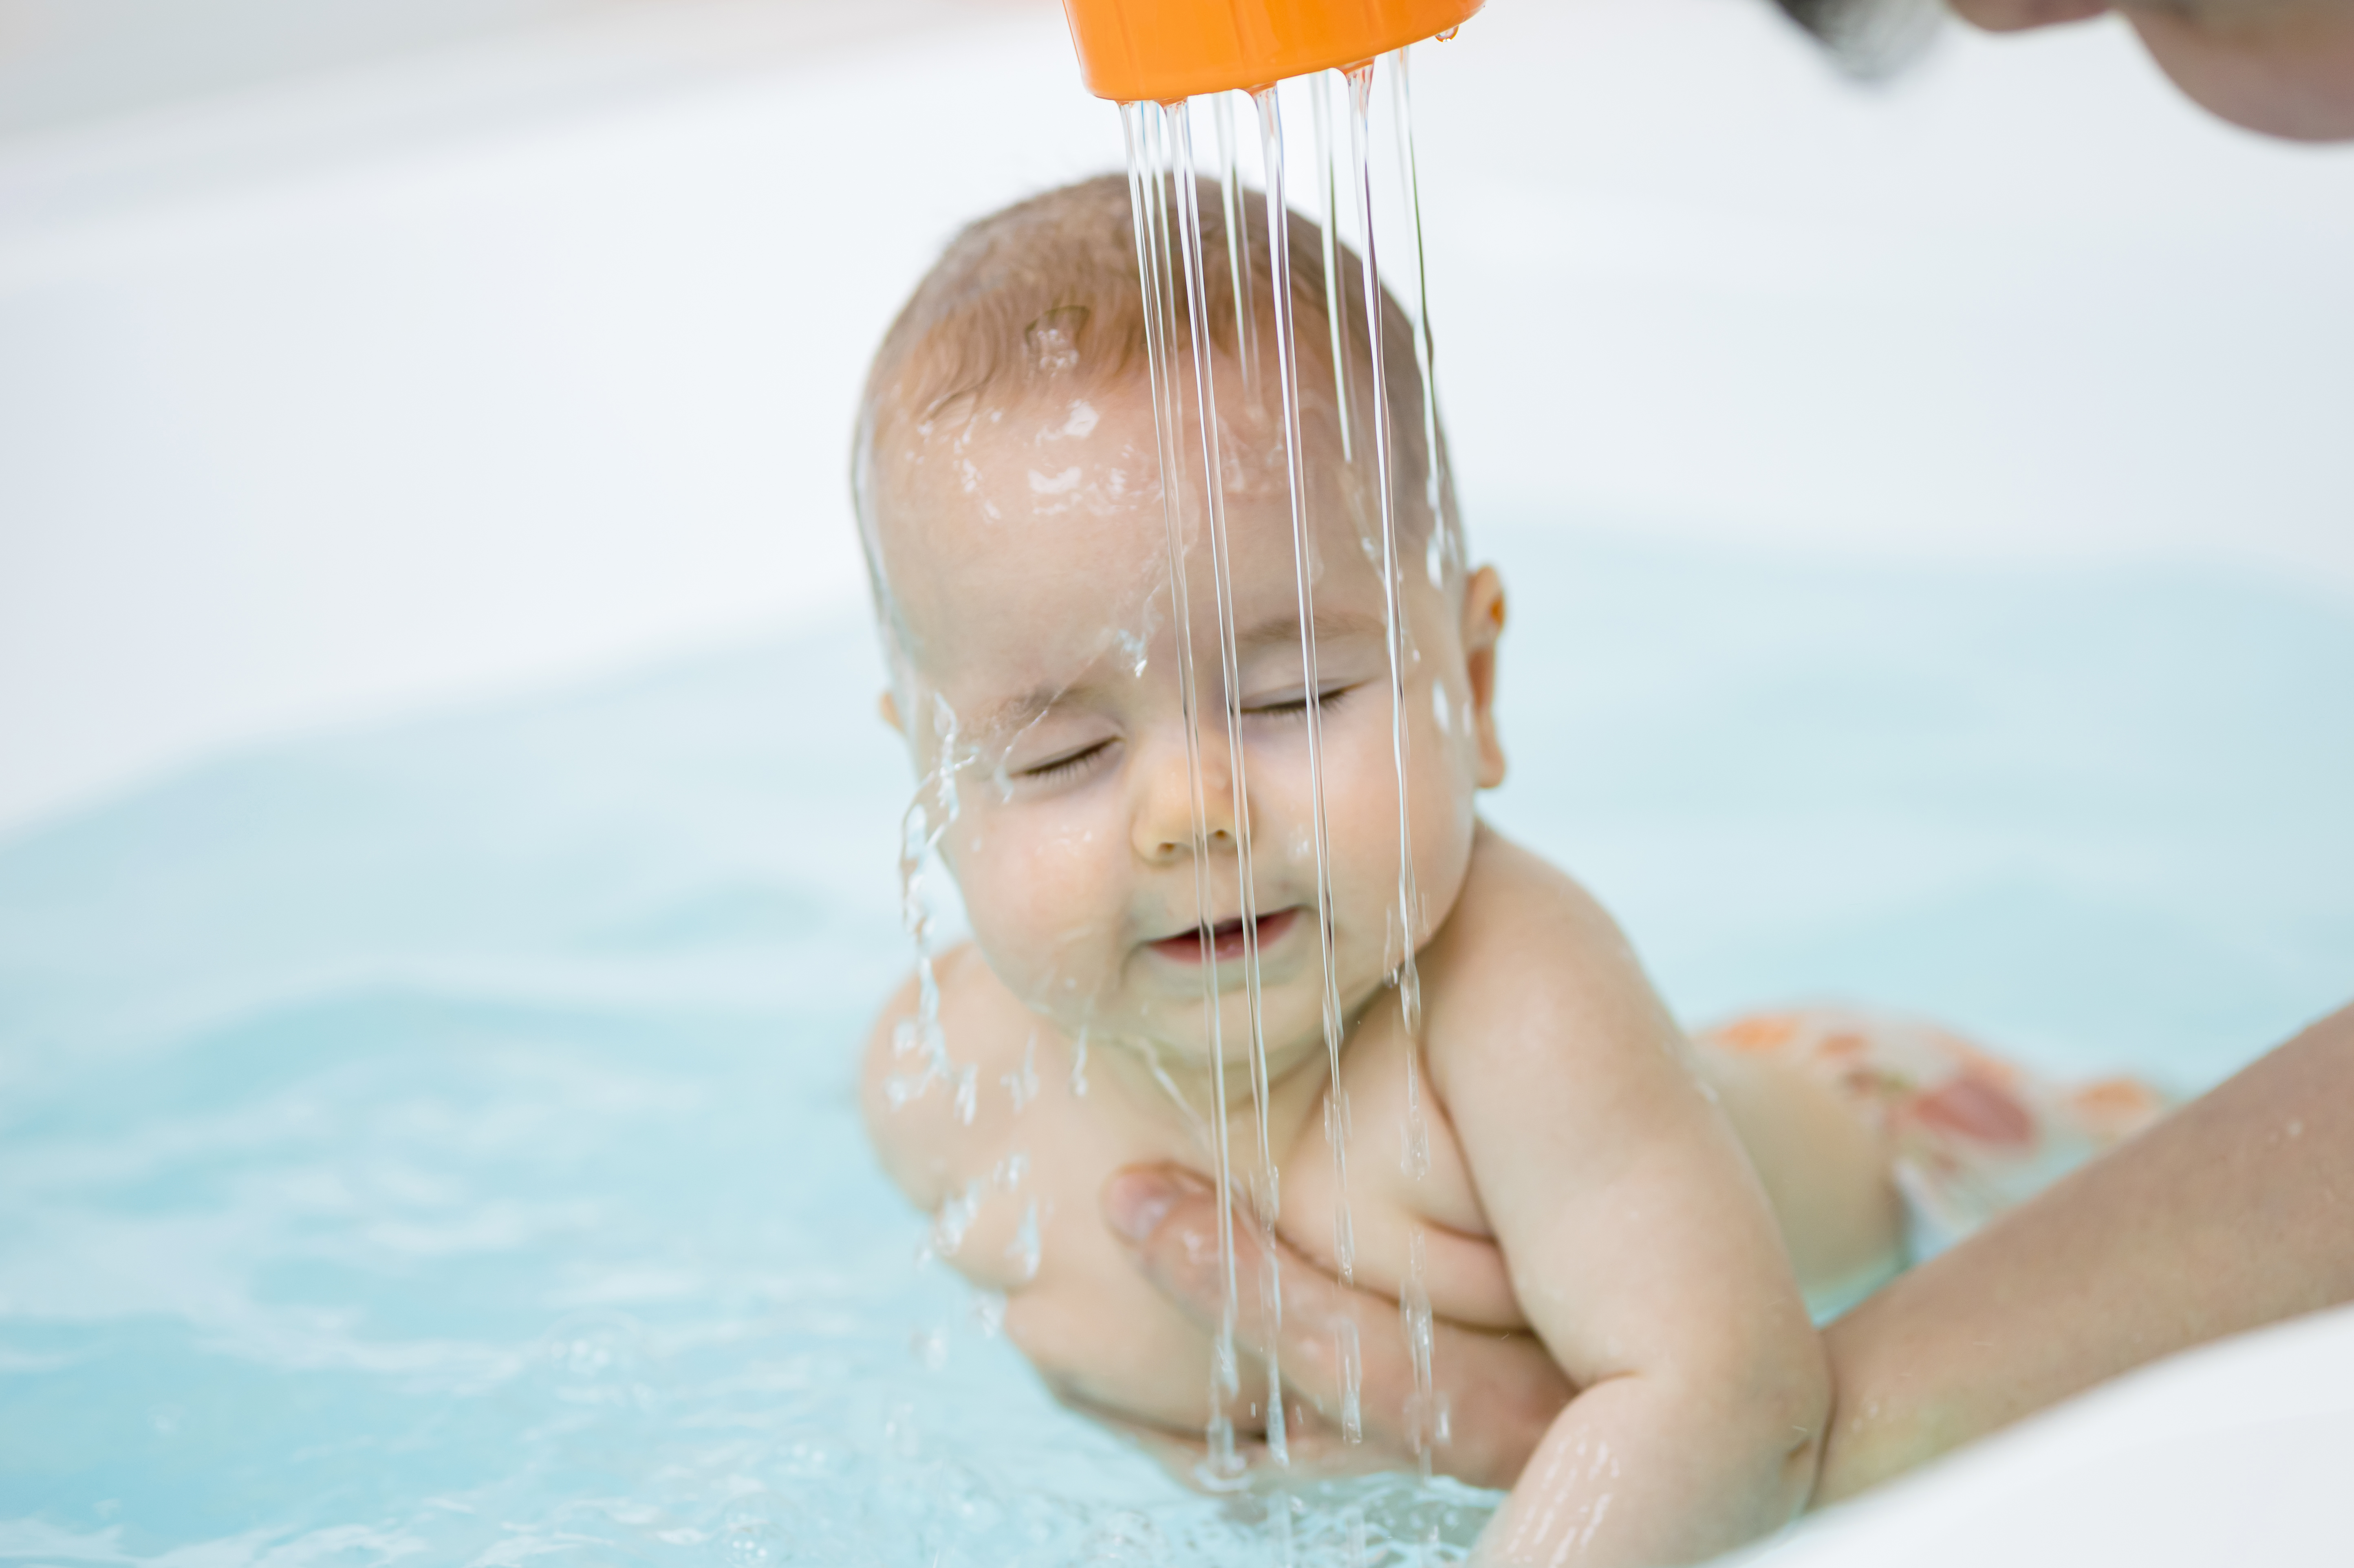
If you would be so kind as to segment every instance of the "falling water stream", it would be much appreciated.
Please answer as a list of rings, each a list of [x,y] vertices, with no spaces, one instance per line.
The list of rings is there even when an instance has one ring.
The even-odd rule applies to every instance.
[[[1283,139],[1279,95],[1269,87],[1252,94],[1260,129],[1280,405],[1302,659],[1304,728],[1310,763],[1312,847],[1315,873],[1320,956],[1320,1014],[1331,1084],[1326,1099],[1326,1132],[1333,1160],[1335,1192],[1333,1255],[1343,1283],[1353,1279],[1354,1239],[1349,1202],[1340,1059],[1345,1028],[1334,962],[1329,834],[1325,803],[1320,690],[1315,637],[1313,556],[1310,540],[1292,306]],[[1350,1442],[1361,1438],[1361,1361],[1352,1322],[1343,1321],[1338,1357],[1343,1378],[1342,1435]],[[1279,1280],[1275,1280],[1276,1319],[1279,1321]]]
[[[1241,1289],[1234,1230],[1237,1187],[1247,1185],[1250,1223],[1271,1236],[1281,1211],[1277,1164],[1269,1140],[1267,1065],[1260,994],[1249,790],[1237,703],[1239,667],[1221,434],[1201,206],[1207,189],[1217,192],[1235,319],[1235,357],[1244,399],[1264,413],[1267,373],[1246,238],[1249,204],[1238,170],[1232,94],[1122,106],[1148,347],[1181,685],[1187,725],[1197,902],[1204,914],[1204,1015],[1214,1104],[1208,1120],[1222,1216],[1218,1238],[1225,1302],[1214,1361],[1205,1480],[1230,1483],[1244,1471],[1230,1415],[1240,1389],[1235,1340]],[[1314,114],[1314,170],[1330,346],[1343,462],[1358,466],[1376,501],[1399,851],[1389,964],[1406,1039],[1405,1124],[1400,1130],[1405,1175],[1419,1181],[1427,1170],[1427,1134],[1419,1075],[1421,1010],[1416,948],[1426,931],[1412,862],[1406,680],[1415,657],[1401,609],[1406,566],[1400,549],[1387,385],[1372,126],[1377,61],[1304,79]],[[1346,1027],[1334,959],[1331,881],[1314,618],[1315,569],[1293,310],[1281,92],[1272,85],[1248,93],[1259,132],[1271,307],[1275,397],[1287,472],[1303,668],[1321,980],[1321,1025],[1332,1080],[1324,1113],[1335,1178],[1333,1258],[1344,1282],[1354,1277],[1354,1237],[1348,1200],[1349,1116],[1340,1072]],[[1227,809],[1238,884],[1257,1168],[1239,1184],[1230,1138],[1217,957],[1209,933],[1211,809],[1203,761],[1201,684],[1191,630],[1188,567],[1204,551],[1215,596],[1219,698],[1226,748]],[[1433,577],[1442,571],[1441,471],[1405,52],[1389,56],[1401,198],[1414,273],[1413,351],[1420,374]],[[1400,1309],[1416,1385],[1404,1425],[1426,1475],[1442,1425],[1433,1402],[1430,1315],[1419,1231],[1411,1234]],[[1350,185],[1369,364],[1352,366],[1345,329],[1340,170],[1327,94],[1344,93]],[[1260,1246],[1259,1307],[1267,1339],[1265,1432],[1271,1460],[1288,1464],[1280,1371],[1271,1351],[1283,1305],[1273,1248]],[[1335,1351],[1341,1372],[1343,1438],[1361,1438],[1360,1350],[1347,1323]],[[1211,120],[1215,164],[1206,172],[1196,159],[1195,109]]]

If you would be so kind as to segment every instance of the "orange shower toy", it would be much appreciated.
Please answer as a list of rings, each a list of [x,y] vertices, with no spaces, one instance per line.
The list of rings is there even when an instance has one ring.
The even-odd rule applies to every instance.
[[[1064,0],[1087,89],[1097,96],[1117,101],[1170,101],[1204,93],[1259,87],[1309,72],[1349,67],[1458,27],[1479,8],[1484,0]]]

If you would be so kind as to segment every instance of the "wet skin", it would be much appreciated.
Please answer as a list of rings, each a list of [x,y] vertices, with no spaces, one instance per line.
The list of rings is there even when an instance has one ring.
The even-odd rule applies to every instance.
[[[1839,1411],[1821,1463],[1814,1502],[1843,1499],[2126,1370],[2213,1339],[2354,1301],[2354,1248],[2340,1194],[2354,1191],[2354,1006],[2317,1023],[2160,1126],[2078,1172],[1842,1318],[1826,1334]],[[2115,5],[2185,94],[2219,116],[2262,133],[2317,142],[2354,138],[2354,0],[2173,0]],[[1435,1362],[1461,1428],[1479,1438],[1441,1453],[1441,1466],[1479,1484],[1504,1486],[1519,1476],[1571,1393],[1549,1359],[1530,1344],[1441,1324]],[[1108,1229],[1129,1244],[1139,1274],[1199,1323],[1214,1308],[1214,1290],[1196,1265],[1197,1243],[1214,1226],[1214,1201],[1176,1170],[1137,1167],[1107,1184],[1100,1197]],[[1389,1303],[1312,1274],[1295,1259],[1290,1293],[1306,1308],[1258,1340],[1317,1377],[1301,1319],[1379,1321]],[[2015,31],[2084,20],[2114,8],[2104,0],[1951,0],[1958,15],[1988,30]],[[1397,1460],[1408,1445],[1394,1412],[1410,1374],[1395,1355],[1365,1361],[1366,1446]],[[1362,1468],[1368,1455],[1363,1446],[1305,1460]]]
[[[940,837],[975,936],[938,965],[939,1024],[970,1099],[908,1045],[913,985],[886,1008],[869,1049],[864,1101],[883,1162],[914,1202],[950,1216],[939,1237],[956,1268],[1006,1296],[1005,1330],[1066,1398],[1151,1433],[1199,1432],[1213,1371],[1205,1326],[1159,1293],[1097,1216],[1097,1195],[1122,1165],[1161,1161],[1204,1171],[1221,1129],[1244,1173],[1259,1170],[1241,952],[1246,929],[1259,938],[1267,1154],[1281,1175],[1277,1236],[1321,1268],[1336,1267],[1341,1191],[1325,1128],[1345,1105],[1356,1282],[1394,1304],[1419,1271],[1438,1317],[1537,1345],[1575,1396],[1551,1422],[1483,1549],[1493,1562],[1544,1561],[1574,1542],[1588,1563],[1691,1561],[1780,1523],[1809,1489],[1828,1390],[1783,1235],[1806,1256],[1844,1266],[1893,1245],[1876,1151],[1826,1139],[1818,1151],[1857,1201],[1837,1215],[1777,1214],[1698,1063],[1607,916],[1574,882],[1479,823],[1475,795],[1503,775],[1494,703],[1502,592],[1495,574],[1409,570],[1402,603],[1413,654],[1405,682],[1424,1036],[1409,1039],[1384,979],[1397,960],[1398,821],[1379,573],[1326,420],[1310,419],[1319,690],[1306,690],[1281,452],[1249,418],[1225,429],[1237,669],[1225,683],[1204,550],[1185,583],[1204,690],[1200,765],[1210,843],[1200,855],[1168,558],[1143,387],[1074,385],[1069,393],[905,424],[880,447],[876,538],[898,651],[886,708],[927,778],[953,779],[957,811]],[[1306,706],[1322,714],[1335,979],[1347,1034],[1336,1081],[1324,1036]],[[1288,1428],[1310,1442],[1339,1416],[1326,1379],[1286,1405]],[[1247,1376],[1228,1408],[1246,1436],[1267,1427],[1266,1379]],[[1416,1083],[1427,1153],[1408,1158],[1408,1082]],[[1205,927],[1218,959],[1215,1002],[1204,999]],[[1230,790],[1235,744],[1246,767],[1247,810]]]

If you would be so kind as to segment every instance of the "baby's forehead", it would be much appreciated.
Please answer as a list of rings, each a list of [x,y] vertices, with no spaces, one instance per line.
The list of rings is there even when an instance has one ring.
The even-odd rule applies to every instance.
[[[879,428],[875,440],[867,534],[881,599],[907,652],[928,664],[970,656],[974,648],[1009,636],[1008,612],[1023,615],[1032,635],[1043,637],[1076,616],[1096,622],[1140,614],[1139,590],[1166,574],[1158,469],[1148,400],[1119,387],[1072,387],[1055,395],[987,404],[974,399]],[[1097,585],[1092,596],[1069,590],[1085,583]]]
[[[1166,624],[1171,540],[1151,388],[1140,365],[1126,375],[1061,375],[1018,389],[991,388],[918,410],[883,408],[872,444],[869,537],[885,614],[901,652],[928,677],[950,683],[979,660],[997,667],[1035,647],[1066,666],[1079,649],[1105,658]],[[1243,386],[1237,367],[1222,366],[1217,382],[1220,485],[1237,587],[1296,594],[1291,474],[1279,425],[1263,406],[1271,388]],[[1302,441],[1311,554],[1322,592],[1378,594],[1378,518],[1331,430],[1308,426]],[[1177,470],[1175,521],[1201,612],[1212,607],[1204,499],[1207,476],[1198,419],[1182,409],[1171,458]]]
[[[949,397],[924,408],[880,407],[867,455],[873,529],[896,550],[920,539],[927,556],[977,545],[991,549],[1062,548],[1102,540],[1102,524],[1146,522],[1159,537],[1163,482],[1161,432],[1156,432],[1152,389],[1140,365],[1130,374],[1066,375],[1026,386],[992,386]],[[1263,420],[1237,412],[1218,418],[1229,491],[1266,489],[1269,468],[1281,469],[1281,449]],[[1179,507],[1198,506],[1204,474],[1197,426],[1188,422],[1174,432],[1179,477]]]
[[[1117,384],[1096,387],[1080,384],[1011,399],[961,398],[948,406],[880,421],[870,450],[871,530],[894,579],[965,564],[970,556],[1103,546],[1108,532],[1098,523],[1157,510],[1161,479],[1148,397]]]
[[[1141,377],[1071,375],[1033,384],[991,383],[954,392],[917,408],[884,400],[875,410],[874,460],[881,471],[915,475],[939,471],[945,464],[985,455],[991,461],[1018,461],[1028,450],[1050,454],[1142,441],[1149,455],[1153,434],[1150,389]]]

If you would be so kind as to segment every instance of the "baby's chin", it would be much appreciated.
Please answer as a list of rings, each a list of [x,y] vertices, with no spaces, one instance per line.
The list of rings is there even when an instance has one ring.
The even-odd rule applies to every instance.
[[[1085,1008],[1055,1007],[1047,997],[1029,1004],[1032,1012],[1071,1042],[1086,1038],[1092,1046],[1131,1049],[1147,1062],[1188,1078],[1208,1075],[1212,1063],[1212,1023],[1198,970],[1173,986],[1164,980],[1101,995]],[[1221,996],[1216,1014],[1217,1055],[1232,1071],[1248,1073],[1255,1034],[1263,1042],[1271,1071],[1278,1075],[1324,1053],[1321,1026],[1320,982],[1314,972],[1269,983],[1261,989],[1257,1030],[1254,1030],[1248,995],[1238,961],[1220,975]]]

